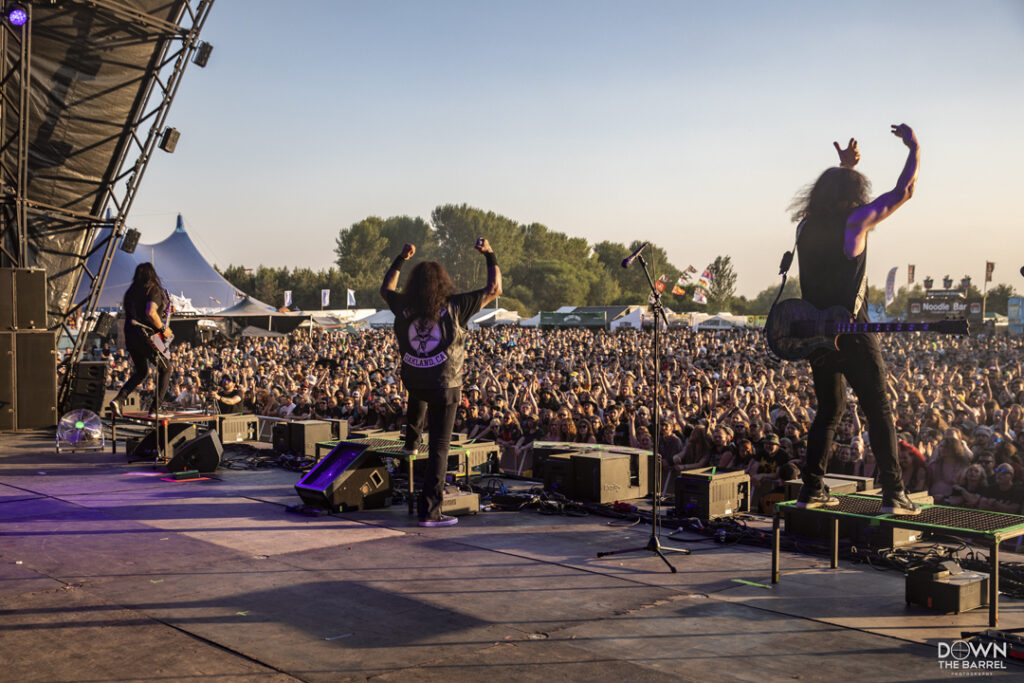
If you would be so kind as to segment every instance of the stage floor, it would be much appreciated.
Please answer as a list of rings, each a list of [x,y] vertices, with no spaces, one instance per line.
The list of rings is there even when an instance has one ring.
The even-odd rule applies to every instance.
[[[404,507],[312,518],[288,513],[284,507],[300,502],[293,488],[300,475],[280,469],[220,470],[212,480],[189,482],[162,481],[150,464],[126,463],[122,452],[55,453],[52,433],[0,434],[0,679],[18,681],[190,680],[571,681],[765,681],[784,680],[917,681],[964,677],[939,666],[938,645],[987,628],[987,609],[949,616],[905,606],[903,575],[842,562],[832,571],[827,557],[782,553],[783,582],[770,586],[771,554],[765,547],[663,541],[664,545],[693,548],[693,555],[670,558],[680,571],[674,575],[651,553],[597,559],[596,552],[645,544],[650,527],[625,528],[604,517],[545,516],[534,512],[483,512],[449,528],[420,529]],[[1001,597],[1000,629],[1024,628],[1024,602]],[[988,677],[1020,680],[1024,669],[1011,664]],[[1023,558],[1005,553],[1004,562]]]

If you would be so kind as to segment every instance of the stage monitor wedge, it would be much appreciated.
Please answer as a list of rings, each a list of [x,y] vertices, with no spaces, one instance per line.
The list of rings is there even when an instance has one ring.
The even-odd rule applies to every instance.
[[[391,504],[392,488],[389,474],[379,454],[368,451],[369,444],[342,441],[294,486],[302,501],[312,507],[346,511],[386,507]]]

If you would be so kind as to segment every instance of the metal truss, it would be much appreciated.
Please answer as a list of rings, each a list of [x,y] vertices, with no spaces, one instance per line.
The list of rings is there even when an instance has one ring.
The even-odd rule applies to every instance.
[[[87,339],[84,324],[73,334],[68,322],[77,317],[84,321],[93,317],[116,250],[126,230],[126,220],[151,157],[157,146],[180,81],[199,44],[198,37],[215,0],[183,0],[176,24],[112,0],[64,0],[63,6],[79,5],[125,23],[158,45],[129,118],[122,129],[112,165],[89,212],[74,211],[27,198],[29,130],[28,102],[30,84],[32,19],[20,30],[5,24],[0,31],[0,97],[0,153],[16,147],[16,154],[0,155],[0,265],[31,266],[30,249],[70,258],[72,265],[57,272],[47,272],[47,281],[70,278],[72,284],[55,304],[49,296],[48,326],[75,339],[72,350],[65,360],[69,365],[79,360]],[[84,233],[78,253],[54,251],[50,238],[70,232]],[[57,405],[63,405],[70,391],[70,372],[64,372]],[[89,287],[88,295],[75,305],[75,294],[80,287]],[[87,261],[97,253],[102,254],[98,267],[90,270]],[[16,168],[3,168],[2,159],[16,159]],[[17,45],[19,58],[9,58]],[[105,228],[104,239],[96,240]]]

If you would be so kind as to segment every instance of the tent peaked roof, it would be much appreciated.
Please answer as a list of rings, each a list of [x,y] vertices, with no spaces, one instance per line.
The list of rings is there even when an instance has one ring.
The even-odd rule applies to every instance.
[[[178,213],[175,230],[166,238],[156,244],[139,244],[134,254],[128,254],[117,248],[99,303],[100,308],[113,308],[119,306],[128,287],[138,263],[152,262],[165,287],[168,291],[191,299],[194,306],[201,308],[219,308],[233,304],[242,293],[227,281],[201,254],[186,231],[182,215]],[[97,252],[89,260],[88,266],[95,272],[98,268],[103,253]],[[109,229],[105,229],[96,239],[102,239],[109,235]],[[88,292],[80,288],[79,299],[84,299]]]
[[[233,306],[218,312],[217,315],[232,316],[255,316],[272,314],[273,315],[284,315],[278,313],[274,308],[260,301],[246,295],[245,298]]]

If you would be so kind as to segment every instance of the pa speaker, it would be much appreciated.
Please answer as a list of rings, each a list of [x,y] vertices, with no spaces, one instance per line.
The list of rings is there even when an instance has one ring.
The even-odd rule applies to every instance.
[[[107,361],[86,361],[77,363],[73,370],[72,390],[66,399],[66,405],[62,407],[64,412],[79,409],[86,409],[98,414],[102,414],[104,405],[103,400],[105,396]]]
[[[197,436],[197,431],[195,425],[176,423],[170,423],[167,428],[168,438],[168,444],[164,444],[163,429],[159,427],[151,431],[142,439],[134,450],[126,450],[129,455],[129,460],[154,460],[157,456],[157,438],[160,442],[160,453],[166,460],[174,457],[180,448]]]
[[[15,335],[15,371],[16,417],[17,429],[46,428],[56,426],[58,419],[57,408],[56,339],[54,332],[42,331],[17,331]]]
[[[216,431],[210,430],[195,438],[178,448],[167,466],[169,472],[179,472],[187,470],[197,470],[202,473],[210,473],[216,471],[220,464],[223,448],[220,440]]]
[[[296,490],[301,499],[308,505],[322,508],[348,510],[359,510],[390,506],[392,493],[390,476],[379,454],[367,451],[369,445],[364,443],[341,442],[296,484]]]

